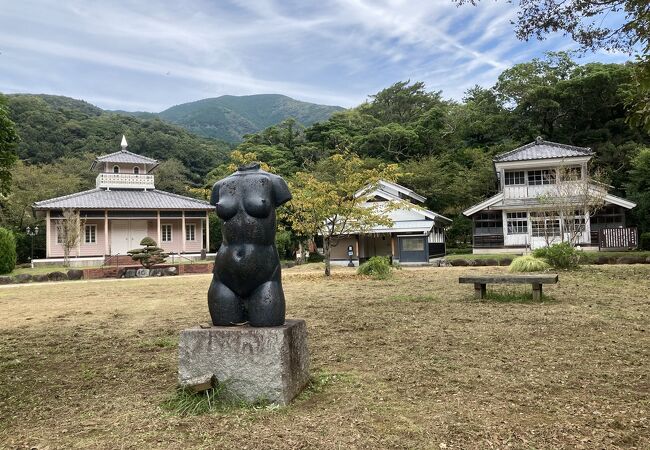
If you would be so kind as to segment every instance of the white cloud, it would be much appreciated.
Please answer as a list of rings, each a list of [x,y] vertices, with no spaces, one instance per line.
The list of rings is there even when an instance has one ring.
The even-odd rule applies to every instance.
[[[25,91],[39,88],[68,95],[77,91],[87,100],[113,108],[119,107],[150,110],[155,107],[224,94],[281,93],[303,100],[350,106],[360,103],[369,95],[399,80],[421,80],[445,95],[460,98],[465,90],[477,83],[490,85],[502,70],[518,62],[541,54],[541,50],[566,45],[566,38],[557,38],[545,43],[521,43],[515,39],[510,21],[514,13],[513,5],[506,2],[482,2],[477,6],[456,7],[452,0],[326,0],[315,2],[300,0],[191,0],[176,2],[169,0],[90,2],[83,0],[22,0],[6,3],[0,11],[0,50],[0,69],[0,81]]]

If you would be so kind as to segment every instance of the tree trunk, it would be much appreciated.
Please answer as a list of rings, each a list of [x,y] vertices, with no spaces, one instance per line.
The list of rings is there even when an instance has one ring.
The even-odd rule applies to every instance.
[[[324,236],[323,243],[324,250],[325,268],[325,276],[329,277],[331,274],[331,264],[330,260],[331,254],[331,248],[329,238],[328,238]]]
[[[296,265],[300,265],[304,263],[304,250],[302,241],[298,241],[298,247],[296,255]]]

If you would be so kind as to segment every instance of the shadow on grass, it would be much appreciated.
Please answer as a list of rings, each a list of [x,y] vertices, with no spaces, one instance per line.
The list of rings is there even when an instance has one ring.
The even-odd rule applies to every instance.
[[[523,291],[512,289],[514,290],[501,290],[497,291],[488,289],[484,298],[479,301],[484,302],[509,303],[529,303],[533,304],[546,303],[555,303],[558,301],[550,296],[543,294],[541,300],[533,300],[533,295],[531,290]]]
[[[297,396],[296,400],[303,401],[307,400],[317,394],[323,393],[328,388],[334,384],[341,382],[348,382],[353,379],[352,375],[343,373],[332,373],[325,371],[317,371],[312,374],[308,383],[304,390]]]

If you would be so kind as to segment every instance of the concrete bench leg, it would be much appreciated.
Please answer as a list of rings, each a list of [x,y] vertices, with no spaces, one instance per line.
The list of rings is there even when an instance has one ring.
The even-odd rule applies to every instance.
[[[480,299],[481,299],[485,298],[486,292],[486,284],[476,283],[474,283],[475,291],[475,298]]]
[[[541,301],[542,297],[542,284],[533,283],[532,285],[533,293],[533,300],[536,301]]]

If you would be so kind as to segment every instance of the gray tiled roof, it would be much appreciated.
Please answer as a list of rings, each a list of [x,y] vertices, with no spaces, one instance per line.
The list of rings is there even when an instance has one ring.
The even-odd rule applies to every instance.
[[[96,162],[119,163],[125,163],[156,164],[159,162],[154,159],[136,154],[124,149],[110,154],[97,157]]]
[[[574,146],[546,141],[538,137],[535,141],[508,152],[497,155],[494,159],[495,162],[500,162],[519,161],[571,157],[590,156],[594,155],[590,148]]]
[[[153,209],[170,210],[203,210],[207,211],[215,209],[208,202],[158,190],[113,190],[93,189],[90,190],[34,203],[33,208],[37,210],[60,209],[64,208],[83,209],[116,209],[120,210],[141,209],[149,210]]]

